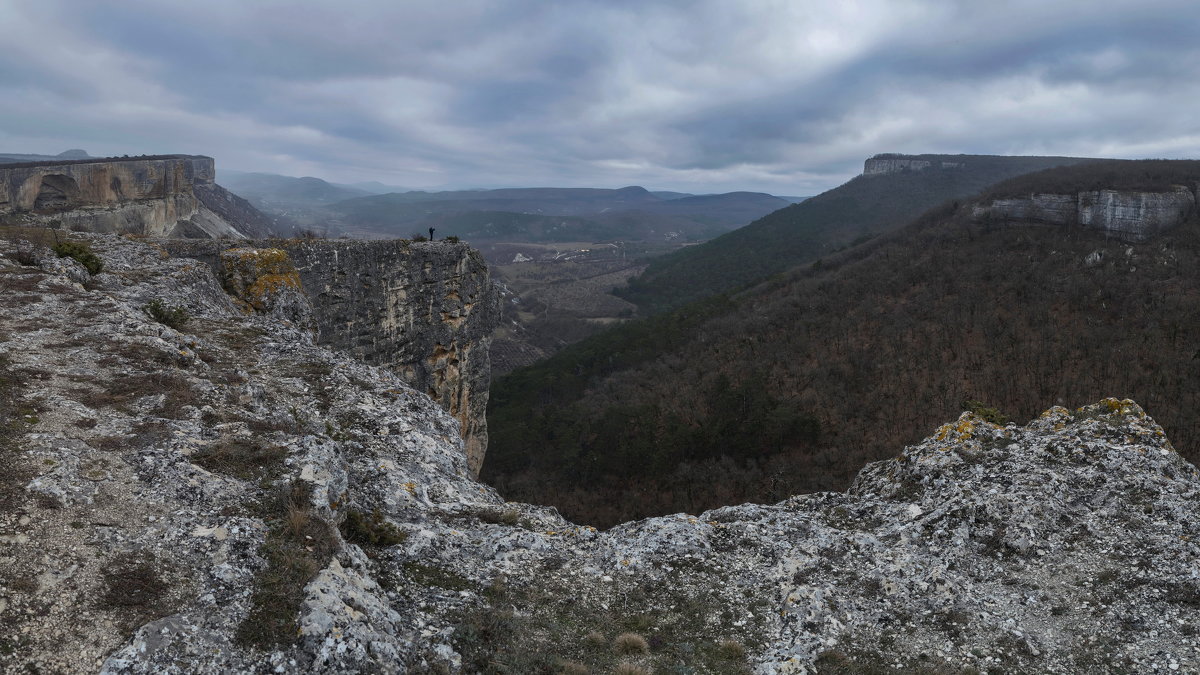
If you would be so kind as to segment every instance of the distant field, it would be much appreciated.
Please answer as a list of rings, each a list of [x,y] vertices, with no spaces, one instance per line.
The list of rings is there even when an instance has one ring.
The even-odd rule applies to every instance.
[[[629,279],[641,273],[650,258],[678,249],[681,245],[657,243],[599,244],[589,242],[543,243],[506,242],[479,246],[492,270],[492,275],[502,296],[502,321],[494,336],[492,351],[493,372],[498,375],[547,357],[567,345],[578,341],[612,324],[629,320],[637,314],[636,305],[610,294],[613,288],[624,286]]]

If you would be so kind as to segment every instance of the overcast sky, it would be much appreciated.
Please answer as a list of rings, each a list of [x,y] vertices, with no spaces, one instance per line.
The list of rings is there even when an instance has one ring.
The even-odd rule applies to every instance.
[[[878,152],[1028,154],[1122,157],[1200,157],[1200,7],[1188,1],[989,1],[637,0],[476,2],[195,0],[0,0],[0,152],[48,153],[79,147],[95,155],[181,152],[214,156],[221,168],[316,176],[343,183],[369,179],[414,188],[529,186],[643,186],[692,192],[747,190],[806,196],[834,186],[860,172],[863,159]]]

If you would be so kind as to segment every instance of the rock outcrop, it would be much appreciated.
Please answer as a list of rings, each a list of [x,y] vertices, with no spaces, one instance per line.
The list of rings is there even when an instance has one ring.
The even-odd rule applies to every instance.
[[[215,169],[213,158],[199,156],[167,155],[136,158],[111,158],[5,164],[0,166],[0,217],[18,224],[59,226],[66,230],[134,234],[158,237],[241,238],[269,236],[272,232],[271,221],[248,204],[214,183]]]
[[[942,169],[955,169],[963,166],[963,162],[943,160],[939,158],[927,159],[922,156],[911,156],[883,154],[866,159],[864,163],[863,175],[868,176],[917,171],[921,171],[934,167]]]
[[[383,366],[397,373],[411,386],[429,395],[459,420],[471,468],[477,475],[487,447],[486,412],[491,375],[488,355],[492,330],[499,319],[498,301],[484,260],[466,244],[443,242],[321,240],[285,240],[261,244],[285,254],[295,266],[301,286],[311,305],[317,342],[344,351],[369,364]],[[236,278],[234,294],[243,295],[259,277],[276,284],[279,280],[270,255],[256,255],[244,243],[224,242],[171,241],[161,244],[174,255],[192,257],[206,262],[228,284]],[[243,298],[252,304],[262,301],[261,293]],[[238,262],[250,262],[254,272]]]
[[[603,533],[567,522],[551,509],[507,502],[473,479],[454,418],[391,372],[313,343],[311,333],[289,321],[240,310],[207,265],[113,236],[83,235],[105,262],[105,272],[91,277],[68,260],[0,240],[0,489],[0,670],[130,673],[193,672],[610,672],[620,662],[665,672],[952,672],[1095,673],[1200,672],[1200,473],[1177,455],[1157,424],[1132,402],[1109,399],[1074,411],[1054,407],[1027,426],[995,426],[968,413],[892,459],[865,467],[848,493],[803,494],[772,505],[744,505],[632,522]],[[155,321],[144,308],[154,300],[191,318],[174,328]]]
[[[1123,241],[1144,242],[1159,232],[1170,229],[1184,222],[1196,209],[1197,195],[1192,188],[1178,186],[1168,192],[1101,190],[1084,191],[1073,194],[1031,194],[1027,196],[997,199],[974,206],[973,216],[976,221],[1004,224],[1076,225],[1101,230]]]

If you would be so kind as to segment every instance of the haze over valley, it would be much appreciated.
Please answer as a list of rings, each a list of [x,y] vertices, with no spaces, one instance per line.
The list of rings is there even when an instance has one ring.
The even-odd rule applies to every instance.
[[[1196,8],[1178,0],[971,3],[617,2],[123,2],[0,3],[0,461],[0,671],[40,673],[484,673],[489,675],[1199,673],[1200,663],[1200,123]]]

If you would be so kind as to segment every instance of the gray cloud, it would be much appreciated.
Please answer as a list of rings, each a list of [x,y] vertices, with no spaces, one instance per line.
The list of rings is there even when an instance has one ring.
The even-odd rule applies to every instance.
[[[1196,36],[1200,19],[1188,1],[970,2],[866,0],[856,3],[745,2],[481,2],[442,3],[245,1],[84,3],[68,0],[0,3],[0,151],[48,153],[81,146],[96,154],[187,152],[215,155],[219,166],[348,181],[375,179],[408,186],[629,185],[702,192],[744,189],[810,195],[858,173],[863,158],[877,152],[1028,153],[1134,157],[1200,157]]]

